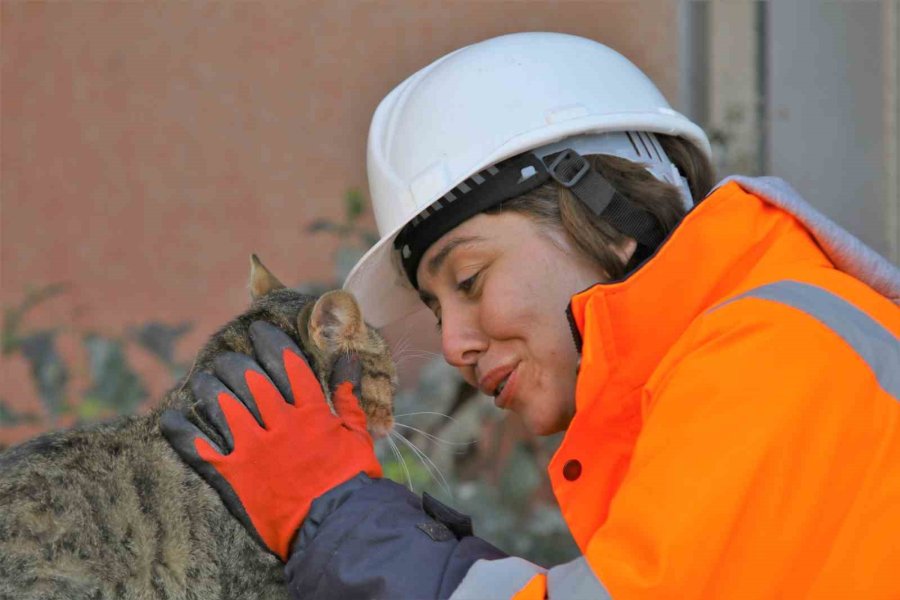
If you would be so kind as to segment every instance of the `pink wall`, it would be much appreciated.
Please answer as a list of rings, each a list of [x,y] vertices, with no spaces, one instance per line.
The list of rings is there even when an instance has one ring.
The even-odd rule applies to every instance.
[[[70,291],[33,312],[30,324],[67,326],[60,343],[79,369],[72,394],[84,385],[84,365],[75,331],[94,330],[114,335],[147,320],[195,322],[195,329],[179,346],[187,360],[210,332],[245,306],[249,254],[256,251],[286,283],[330,278],[333,244],[323,237],[311,238],[302,233],[311,218],[341,216],[343,191],[352,186],[365,187],[365,141],[369,118],[379,99],[404,77],[454,48],[500,34],[525,30],[554,30],[592,37],[621,51],[649,74],[673,103],[677,92],[676,2],[670,0],[563,2],[444,2],[164,3],[2,2],[2,209],[0,221],[0,303],[4,308],[19,302],[29,287],[66,280]],[[24,408],[37,401],[23,360],[4,357],[0,372],[0,398]],[[171,382],[153,360],[138,353],[131,357],[159,395]],[[33,431],[24,428],[11,435],[19,438]]]

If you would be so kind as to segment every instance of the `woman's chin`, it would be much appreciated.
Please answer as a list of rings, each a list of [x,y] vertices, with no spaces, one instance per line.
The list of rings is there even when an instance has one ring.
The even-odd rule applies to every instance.
[[[539,436],[548,436],[566,430],[572,418],[561,415],[541,413],[539,414],[530,414],[520,415],[525,426],[532,435]]]

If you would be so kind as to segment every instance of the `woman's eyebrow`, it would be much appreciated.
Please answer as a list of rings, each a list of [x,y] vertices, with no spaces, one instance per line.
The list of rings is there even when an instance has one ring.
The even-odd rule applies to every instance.
[[[452,251],[459,246],[475,242],[485,241],[482,236],[466,236],[453,239],[444,245],[444,247],[433,257],[428,262],[426,267],[430,275],[435,274]]]

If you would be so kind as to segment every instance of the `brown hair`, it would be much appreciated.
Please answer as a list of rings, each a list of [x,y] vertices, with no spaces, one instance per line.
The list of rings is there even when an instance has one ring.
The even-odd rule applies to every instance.
[[[530,217],[540,224],[555,228],[562,227],[580,251],[599,265],[612,280],[625,276],[625,265],[615,250],[627,241],[626,236],[614,228],[603,218],[597,216],[579,201],[572,193],[555,182],[550,182],[523,195],[504,202],[485,212],[490,213],[513,211]],[[627,199],[656,217],[663,229],[664,234],[668,235],[686,214],[678,189],[674,186],[656,179],[641,165],[622,158],[606,155],[594,155],[587,157],[593,168]],[[708,159],[691,143],[676,137],[656,134],[657,138],[673,163],[687,180],[694,202],[698,203],[708,194],[714,182],[714,170]]]

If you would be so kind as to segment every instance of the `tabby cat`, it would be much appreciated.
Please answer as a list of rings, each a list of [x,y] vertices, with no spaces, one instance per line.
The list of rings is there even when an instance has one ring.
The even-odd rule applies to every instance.
[[[287,598],[281,562],[261,548],[224,507],[214,490],[180,460],[159,432],[158,419],[164,408],[188,408],[190,420],[216,442],[222,440],[195,407],[195,399],[185,377],[150,415],[125,417],[111,422],[47,434],[0,453],[0,596],[1,600],[138,598],[145,599],[220,599]],[[378,438],[391,431],[395,371],[385,342],[364,324],[354,298],[343,291],[330,292],[317,299],[286,288],[253,255],[250,287],[253,301],[249,309],[217,332],[199,352],[191,372],[212,371],[212,360],[227,350],[252,354],[247,328],[255,320],[270,321],[291,335],[309,357],[320,380],[327,383],[330,366],[339,352],[357,351],[363,366],[360,403],[368,418],[370,432]]]

